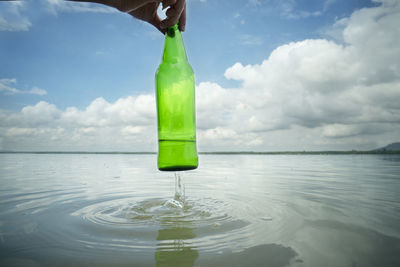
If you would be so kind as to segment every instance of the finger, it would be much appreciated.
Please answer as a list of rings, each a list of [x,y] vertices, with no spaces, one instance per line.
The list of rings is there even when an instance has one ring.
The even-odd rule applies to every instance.
[[[180,31],[183,31],[181,32],[185,31],[186,25],[186,5],[183,10],[179,19],[179,27]]]
[[[146,0],[138,1],[120,0],[122,1],[117,1],[118,3],[115,7],[119,10],[123,12],[127,12],[128,13],[135,10],[140,8],[146,5],[151,2],[161,3],[161,0]]]
[[[166,28],[174,26],[178,22],[179,16],[172,16],[167,18],[162,21],[161,22],[160,26],[162,29],[166,29]]]
[[[175,5],[171,6],[179,12],[179,17],[182,12],[185,6],[185,0],[178,0]]]
[[[134,9],[136,9],[140,8],[148,4],[152,3],[157,5],[157,8],[160,4],[161,2],[162,4],[162,0],[142,0],[142,2],[141,4],[140,1],[136,1],[137,2],[140,2],[138,3],[136,5],[138,6]],[[135,2],[135,1],[133,1],[129,1],[132,2],[135,4]]]
[[[177,23],[183,11],[185,5],[185,1],[183,0],[178,0],[176,5],[173,6],[168,9],[172,9],[171,11],[167,10],[171,16],[167,16],[167,18],[161,22],[161,28],[165,29],[174,25]]]
[[[162,27],[160,28],[166,29],[166,28],[174,26],[177,22],[179,18],[179,15],[177,11],[172,8],[169,8],[168,11],[169,16],[167,16],[167,18],[162,21],[161,22],[160,26]],[[172,11],[169,11],[170,10]]]
[[[160,27],[161,19],[157,14],[150,23],[158,29],[161,33],[165,35],[166,31],[167,30],[163,29]]]
[[[173,5],[176,4],[177,0],[163,0],[162,3],[162,8],[163,10],[168,7]]]
[[[177,11],[174,7],[170,7],[166,12],[165,15],[168,17],[178,17],[178,9]]]

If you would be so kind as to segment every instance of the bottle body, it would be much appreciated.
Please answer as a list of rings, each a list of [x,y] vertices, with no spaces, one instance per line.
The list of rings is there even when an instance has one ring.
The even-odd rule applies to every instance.
[[[177,171],[195,169],[198,165],[198,159],[196,145],[195,99],[195,84],[193,71],[186,59],[186,53],[183,58],[180,50],[174,53],[172,49],[178,44],[182,43],[177,49],[183,49],[183,42],[178,29],[174,29],[174,34],[167,34],[163,60],[157,71],[156,78],[156,95],[157,111],[158,133],[158,169],[164,171]]]

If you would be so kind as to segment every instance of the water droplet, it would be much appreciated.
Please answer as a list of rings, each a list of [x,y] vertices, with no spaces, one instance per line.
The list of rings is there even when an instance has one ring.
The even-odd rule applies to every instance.
[[[217,223],[213,223],[212,227],[215,228],[219,228],[221,225],[222,224],[215,222]]]
[[[165,206],[172,208],[176,208],[183,209],[183,204],[180,202],[174,199],[171,199],[167,201],[164,203],[164,207]]]
[[[268,216],[261,217],[262,220],[267,221],[272,221],[273,219],[273,218],[269,216]]]

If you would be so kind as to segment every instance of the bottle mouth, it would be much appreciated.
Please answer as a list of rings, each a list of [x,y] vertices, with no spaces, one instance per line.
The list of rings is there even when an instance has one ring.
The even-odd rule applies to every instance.
[[[173,37],[175,36],[175,31],[178,30],[178,23],[173,26],[168,28],[167,31],[168,36]]]

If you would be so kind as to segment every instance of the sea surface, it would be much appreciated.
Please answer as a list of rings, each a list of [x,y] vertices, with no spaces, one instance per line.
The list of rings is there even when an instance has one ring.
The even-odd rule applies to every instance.
[[[156,169],[156,155],[120,154],[0,154],[0,266],[277,266],[309,266],[314,267],[345,266],[354,267],[365,266],[400,267],[400,155],[200,155],[198,169],[181,173],[161,172]]]

